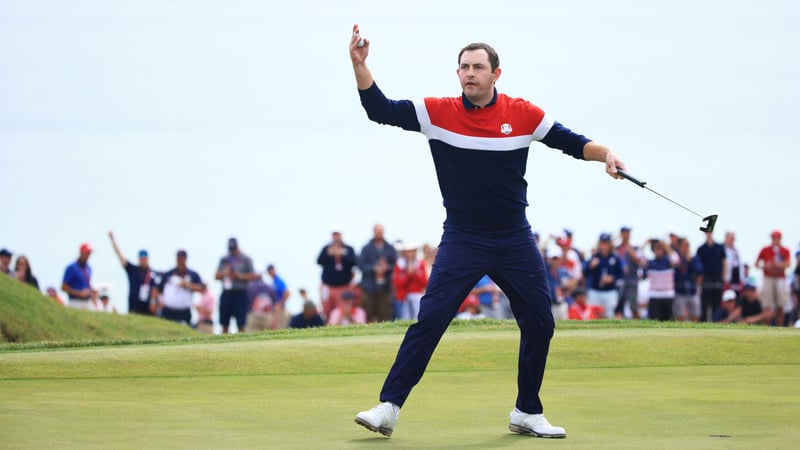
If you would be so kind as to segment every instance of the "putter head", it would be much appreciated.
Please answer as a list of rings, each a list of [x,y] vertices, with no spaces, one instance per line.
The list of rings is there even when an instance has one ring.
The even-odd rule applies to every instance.
[[[703,218],[703,220],[706,224],[706,226],[698,228],[703,232],[713,232],[718,216],[717,214],[713,214]]]

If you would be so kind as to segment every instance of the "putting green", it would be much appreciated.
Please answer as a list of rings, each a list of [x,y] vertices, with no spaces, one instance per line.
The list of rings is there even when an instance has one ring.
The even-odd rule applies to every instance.
[[[733,327],[729,328],[633,328],[571,329],[556,332],[542,394],[549,420],[567,428],[568,439],[551,441],[513,435],[507,429],[507,417],[515,397],[517,334],[512,331],[459,331],[446,334],[426,374],[402,410],[400,423],[389,440],[353,424],[354,413],[376,404],[377,394],[402,336],[397,334],[285,339],[268,338],[238,341],[0,353],[0,431],[6,448],[516,448],[544,445],[565,448],[795,448],[800,436],[795,423],[800,411],[794,392],[800,374],[799,335],[793,330]]]

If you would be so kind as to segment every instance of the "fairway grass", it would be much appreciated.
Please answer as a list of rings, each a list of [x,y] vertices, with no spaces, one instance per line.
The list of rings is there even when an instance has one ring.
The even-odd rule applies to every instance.
[[[795,392],[800,373],[800,335],[796,330],[754,327],[684,328],[612,327],[558,330],[552,342],[548,368],[541,394],[550,422],[568,429],[566,440],[546,440],[514,435],[507,430],[508,414],[516,399],[517,331],[477,328],[450,330],[443,339],[421,383],[414,389],[391,439],[372,433],[352,423],[355,412],[372,407],[403,335],[398,333],[375,334],[371,329],[339,337],[277,338],[273,335],[238,340],[0,352],[0,431],[3,448],[472,448],[796,448],[800,438],[796,423],[800,410]]]

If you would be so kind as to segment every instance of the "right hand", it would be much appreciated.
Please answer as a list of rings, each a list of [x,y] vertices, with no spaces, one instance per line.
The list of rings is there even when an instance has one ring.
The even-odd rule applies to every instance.
[[[369,40],[360,36],[360,32],[358,24],[354,24],[349,47],[350,51],[351,60],[354,65],[364,63],[369,52]],[[364,43],[363,47],[358,46],[359,41],[363,39]]]

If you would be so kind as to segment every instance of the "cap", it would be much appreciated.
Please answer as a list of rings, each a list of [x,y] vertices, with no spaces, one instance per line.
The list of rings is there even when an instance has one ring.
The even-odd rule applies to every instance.
[[[480,302],[479,298],[475,295],[474,294],[470,294],[465,300],[464,302],[464,306],[480,306]]]
[[[101,299],[105,298],[106,299],[110,298],[109,297],[108,291],[106,289],[102,289],[99,294],[99,298]]]
[[[13,255],[8,249],[4,248],[2,249],[0,249],[0,256],[6,257],[10,257]]]
[[[557,237],[556,240],[557,245],[562,246],[570,246],[571,244],[571,237],[567,233],[563,233]]]
[[[748,283],[744,285],[743,289],[746,290],[755,290],[757,289],[755,285],[751,283]]]
[[[333,226],[331,232],[333,233],[337,233],[341,234],[342,232],[342,228],[339,224]]]
[[[276,267],[271,263],[267,265],[267,271],[273,270]]]
[[[631,227],[627,226],[623,226],[620,228],[620,232],[630,232],[632,230]]]
[[[417,245],[411,242],[401,242],[397,244],[397,250],[402,252],[403,251],[414,251],[418,249]]]
[[[730,289],[728,289],[723,293],[722,297],[722,301],[727,301],[736,300],[737,296],[736,292]]]
[[[612,239],[611,234],[607,233],[601,233],[599,237],[599,240],[602,241],[611,241]]]
[[[586,291],[580,288],[575,288],[577,289],[574,289],[571,296],[574,298],[581,296],[585,296],[586,295]]]
[[[551,246],[546,249],[546,254],[547,258],[556,258],[561,257],[563,256],[563,252],[561,248],[557,246]]]
[[[139,258],[148,257],[148,253],[147,250],[143,249],[138,252],[138,256]]]
[[[184,258],[188,256],[186,251],[182,249],[177,251],[177,257],[184,257]]]
[[[232,237],[228,240],[228,248],[229,250],[233,250],[238,248],[238,243],[236,238]]]
[[[312,301],[310,300],[306,300],[303,305],[304,307],[304,309],[316,308],[316,304]]]
[[[778,238],[782,237],[782,235],[781,231],[776,229],[771,232],[770,236],[774,238]]]
[[[79,249],[80,253],[90,253],[92,250],[92,248],[89,243],[82,243]]]
[[[565,228],[564,227],[563,232],[568,238],[572,238],[573,234],[573,232],[569,229]]]

